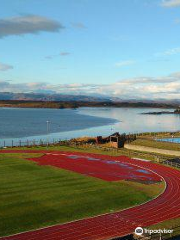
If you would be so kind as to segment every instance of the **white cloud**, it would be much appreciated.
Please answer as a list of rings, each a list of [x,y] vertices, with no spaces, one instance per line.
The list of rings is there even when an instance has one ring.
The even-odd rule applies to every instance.
[[[71,54],[68,52],[62,52],[61,51],[60,56],[66,56]]]
[[[121,61],[116,63],[115,65],[116,67],[120,67],[127,66],[135,64],[135,61],[133,60],[124,60],[126,61]]]
[[[180,47],[176,47],[176,48],[169,49],[163,52],[155,54],[157,56],[166,56],[175,55],[180,53]]]
[[[6,71],[14,68],[13,67],[13,66],[7,64],[1,63],[0,64],[0,71]]]
[[[61,53],[57,54],[45,56],[46,59],[52,59],[59,56],[63,56],[61,57],[67,56],[71,54],[70,52],[59,52]]]
[[[17,35],[15,36],[27,34],[31,33],[32,34],[36,34],[43,31],[48,32],[58,32],[59,30],[64,28],[60,23],[51,19],[48,19],[48,18],[36,15],[27,15],[23,16],[20,16],[9,18],[0,19],[0,38],[6,37],[12,35]]]
[[[83,23],[79,22],[75,22],[77,23],[71,23],[72,27],[75,28],[82,29],[86,29],[86,27]]]
[[[174,21],[175,24],[180,24],[180,18],[176,18]]]
[[[171,8],[172,7],[179,7],[180,5],[180,0],[163,0],[162,2],[162,6],[165,7]]]

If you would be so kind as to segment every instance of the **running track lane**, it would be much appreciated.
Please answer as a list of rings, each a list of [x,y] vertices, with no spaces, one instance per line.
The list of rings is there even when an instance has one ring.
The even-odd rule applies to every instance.
[[[125,158],[127,163],[150,169],[160,175],[165,179],[167,186],[165,192],[158,197],[144,204],[124,210],[114,213],[102,215],[95,217],[76,221],[64,224],[58,225],[24,233],[18,234],[13,236],[0,238],[2,240],[105,240],[120,236],[123,236],[127,234],[132,233],[137,226],[146,227],[159,222],[166,220],[175,218],[180,217],[180,171],[162,165]],[[98,156],[105,160],[106,156],[93,154],[85,154],[91,156]],[[111,157],[111,159],[122,162],[121,157]]]

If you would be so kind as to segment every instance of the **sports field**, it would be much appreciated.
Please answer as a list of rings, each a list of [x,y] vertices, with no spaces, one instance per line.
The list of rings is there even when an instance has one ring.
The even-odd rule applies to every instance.
[[[166,186],[165,190],[152,200],[146,202],[146,203],[119,211],[108,213],[90,218],[83,219],[63,224],[58,224],[54,226],[51,226],[34,231],[30,231],[7,237],[1,238],[3,240],[55,240],[101,240],[111,239],[115,237],[124,236],[134,232],[134,230],[137,226],[146,227],[168,220],[174,219],[180,217],[180,191],[179,187],[180,183],[180,171],[162,165],[149,162],[132,159],[126,157],[126,164],[130,166],[134,165],[140,169],[144,169],[148,172],[150,171],[157,175],[166,182]],[[96,158],[106,161],[106,155],[96,155],[87,153],[85,156],[89,158]],[[124,163],[125,158],[122,156],[111,157],[107,156],[115,163],[119,162]],[[50,164],[51,153],[46,151],[42,152],[47,155],[49,159],[46,159],[46,163]],[[43,158],[42,156],[37,156],[36,162],[40,163]],[[74,197],[69,195],[69,199],[65,199],[70,201],[74,200]],[[132,195],[130,195],[126,199],[126,203],[130,201]],[[127,185],[122,196],[126,193]],[[133,192],[134,196],[140,192]],[[112,196],[110,195],[109,201],[111,202]],[[112,181],[104,181],[112,184]],[[65,208],[65,212],[68,211],[68,208]],[[59,213],[57,208],[56,216]],[[101,196],[101,191],[99,191],[99,196]],[[55,161],[61,161],[60,158]],[[102,206],[103,199],[100,202]],[[94,205],[88,205],[87,208]],[[44,208],[48,207],[44,204]],[[35,159],[33,157],[29,160]],[[41,168],[45,166],[40,165]],[[58,154],[56,151],[54,154]],[[63,152],[59,152],[60,155]],[[21,160],[26,162],[27,160]],[[91,177],[87,176],[85,177],[89,178]]]
[[[0,236],[3,236],[51,225],[61,223],[105,213],[110,213],[132,206],[137,205],[154,197],[164,190],[164,183],[144,184],[139,182],[120,180],[122,181],[108,181],[97,177],[75,172],[70,169],[57,168],[57,166],[48,166],[37,163],[38,159],[43,159],[42,153],[30,153],[0,153],[0,182],[1,186],[0,191],[1,198],[0,205]],[[100,162],[100,167],[105,163]],[[30,158],[31,160],[26,160]]]

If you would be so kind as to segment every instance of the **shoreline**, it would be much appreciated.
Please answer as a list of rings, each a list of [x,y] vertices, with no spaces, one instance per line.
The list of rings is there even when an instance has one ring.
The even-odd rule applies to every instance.
[[[175,114],[176,115],[180,114],[180,112],[177,113],[173,111],[174,112],[166,111],[162,111],[160,112],[150,112],[142,113],[140,114],[147,115],[157,115],[170,114]]]
[[[63,109],[77,109],[81,107],[104,107],[125,108],[151,108],[170,109],[174,109],[178,108],[177,104],[156,103],[135,102],[127,102],[129,101],[123,102],[115,102],[111,101],[103,102],[99,102],[79,101],[40,101],[20,100],[0,100],[0,108],[6,107],[7,108],[42,108]]]

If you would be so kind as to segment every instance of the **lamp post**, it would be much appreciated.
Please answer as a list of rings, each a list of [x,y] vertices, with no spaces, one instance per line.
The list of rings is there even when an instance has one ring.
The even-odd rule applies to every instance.
[[[50,121],[46,121],[47,125],[46,127],[48,128],[46,128],[47,132],[47,146],[48,148],[49,140],[49,135],[48,137],[49,131],[49,125]]]

